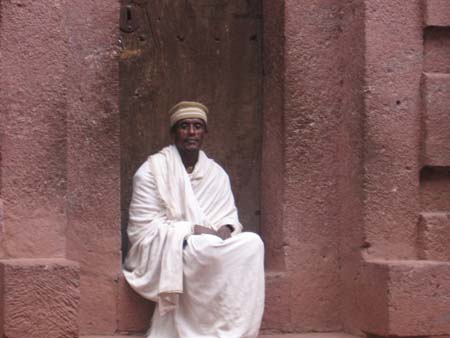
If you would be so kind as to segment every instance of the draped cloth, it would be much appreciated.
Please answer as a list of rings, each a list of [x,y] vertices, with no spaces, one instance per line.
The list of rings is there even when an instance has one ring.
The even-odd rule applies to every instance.
[[[144,297],[157,303],[148,338],[253,338],[257,336],[264,307],[263,243],[257,234],[242,231],[230,186],[229,178],[223,169],[201,151],[196,166],[191,174],[187,174],[176,146],[170,145],[151,157],[140,167],[134,177],[128,232],[131,246],[125,261],[124,274],[131,287]],[[193,235],[192,231],[195,223],[217,230],[226,223],[235,227],[231,238],[223,240],[217,236],[207,234]]]

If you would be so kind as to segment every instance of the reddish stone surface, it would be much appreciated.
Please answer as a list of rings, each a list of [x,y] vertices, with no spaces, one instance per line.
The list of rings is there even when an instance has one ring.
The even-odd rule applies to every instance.
[[[418,182],[420,167],[418,160],[420,152],[419,134],[420,130],[421,98],[420,89],[423,49],[423,33],[421,1],[416,0],[406,1],[384,1],[366,1],[366,16],[365,20],[366,38],[366,69],[364,93],[365,97],[364,178],[365,228],[367,244],[371,246],[365,250],[365,257],[369,258],[410,259],[415,257],[415,226],[419,209]],[[402,13],[401,17],[392,13]]]
[[[420,189],[421,211],[430,212],[435,212],[450,211],[450,167],[424,167],[421,172],[420,179]]]
[[[292,334],[267,334],[259,335],[258,338],[355,338],[357,337],[348,334],[342,333],[336,332],[338,333],[314,333]],[[114,335],[116,336],[83,336],[80,338],[138,338],[143,336],[141,335],[137,336],[130,336],[128,335],[124,336],[120,336]]]
[[[68,67],[68,76],[71,81],[67,84],[70,94],[67,101],[67,182],[68,195],[67,214],[68,222],[66,235],[67,239],[66,256],[80,263],[81,281],[80,332],[92,334],[111,334],[117,331],[118,312],[117,305],[119,287],[118,278],[121,272],[120,231],[120,152],[119,129],[119,96],[117,47],[119,32],[118,22],[119,16],[119,1],[92,1],[65,1],[65,20],[70,56]]]
[[[331,332],[327,333],[313,333],[291,334],[278,334],[264,335],[260,335],[259,338],[356,338],[356,336],[354,336],[347,334],[339,332],[333,333],[335,332]]]
[[[65,226],[66,168],[65,155],[66,151],[65,134],[67,89],[65,84],[67,63],[67,47],[63,19],[65,9],[61,6],[53,6],[48,3],[29,0],[22,1],[2,1],[0,39],[1,50],[0,67],[0,103],[1,153],[1,196],[3,203],[3,225],[1,230],[0,257],[6,258],[35,257],[63,257],[65,249]]]
[[[443,335],[450,332],[450,322],[447,317],[450,312],[450,304],[447,300],[450,296],[450,263],[431,261],[377,261],[369,262],[363,271],[364,285],[359,294],[361,298],[361,313],[365,320],[361,330],[365,332],[381,336],[420,336]]]
[[[425,25],[430,26],[443,26],[450,27],[450,3],[446,0],[424,0],[424,17]]]
[[[274,272],[268,272],[266,275],[266,290],[265,309],[261,331],[286,331],[288,332],[292,330],[290,319],[290,310],[288,306],[285,305],[289,303],[291,296],[291,287],[286,273]]]
[[[450,261],[450,247],[448,244],[448,240],[450,237],[450,212],[429,212],[427,213],[421,213],[418,225],[418,254],[420,259],[442,261]]]
[[[83,336],[80,338],[141,338],[144,336],[142,335],[132,335],[134,336],[126,335],[117,335],[111,336],[113,335],[107,336],[101,335],[103,336]]]
[[[0,282],[1,286],[0,303],[0,314],[2,319],[0,333],[1,337],[16,338],[22,338],[26,337],[41,338],[57,337],[72,338],[78,337],[78,310],[80,297],[79,282],[79,269],[78,264],[64,259],[11,259],[0,261]]]
[[[362,100],[357,98],[362,77],[356,73],[363,68],[362,50],[358,47],[344,51],[341,47],[343,43],[355,40],[349,32],[354,32],[360,23],[361,3],[308,1],[301,3],[290,1],[283,4],[266,1],[264,5],[265,17],[265,75],[263,159],[263,181],[269,183],[263,189],[263,215],[262,234],[267,239],[269,269],[286,270],[289,287],[289,316],[284,312],[267,316],[265,320],[277,319],[278,325],[296,331],[323,330],[339,330],[342,326],[340,317],[341,289],[339,270],[338,250],[341,234],[356,239],[349,251],[362,244],[361,231],[356,230],[350,235],[348,227],[360,218],[357,207],[351,207],[359,204],[358,167],[361,149],[359,145],[361,132],[359,118]],[[347,63],[348,53],[357,56],[351,70]],[[351,174],[342,176],[338,173],[348,173],[351,169]],[[268,295],[272,286],[268,284]]]
[[[448,60],[450,57],[450,27],[427,27],[424,32],[424,71],[428,73],[450,73],[450,66]]]
[[[449,335],[449,263],[414,259],[448,260],[448,226],[445,217],[450,211],[449,89],[449,3],[443,0],[348,0],[262,1],[262,12],[258,1],[173,3],[135,1],[150,16],[139,21],[143,30],[122,38],[123,52],[117,57],[119,2],[104,1],[42,3],[25,0],[1,1],[0,36],[2,55],[0,62],[1,162],[0,257],[67,257],[81,263],[81,301],[80,326],[82,334],[110,334],[145,330],[152,307],[127,288],[121,275],[120,209],[126,210],[131,172],[147,155],[167,141],[167,128],[145,129],[142,125],[165,126],[165,117],[154,112],[165,112],[173,100],[187,96],[205,101],[213,111],[210,151],[229,166],[250,224],[257,224],[260,196],[262,217],[260,229],[267,248],[267,296],[263,332],[335,331],[404,336]],[[48,280],[48,290],[58,290],[58,280]],[[16,311],[29,311],[27,301],[19,302]],[[25,278],[41,277],[39,269]],[[129,67],[136,67],[134,75],[127,78]],[[119,93],[119,76],[126,80]],[[179,78],[187,79],[201,79],[187,84]],[[263,40],[259,28],[263,17]],[[17,325],[10,330],[26,330]]]
[[[151,302],[144,299],[130,288],[123,275],[119,279],[119,288],[118,311],[118,332],[145,332],[149,328],[154,307],[154,303]]]
[[[424,142],[424,164],[436,166],[450,166],[450,142],[447,141],[450,139],[450,116],[448,108],[450,105],[450,74],[433,74],[427,73],[424,79],[424,110],[423,114],[424,132],[425,137]]]
[[[283,119],[284,101],[284,28],[285,6],[283,1],[263,1],[263,11],[264,15],[263,26],[264,38],[263,42],[264,58],[263,57],[265,74],[264,81],[262,142],[261,167],[261,222],[261,233],[264,239],[266,254],[266,267],[271,270],[280,271],[285,270],[284,239],[284,228],[276,224],[283,224],[284,212],[283,204],[284,200],[285,178],[284,155],[284,123]]]

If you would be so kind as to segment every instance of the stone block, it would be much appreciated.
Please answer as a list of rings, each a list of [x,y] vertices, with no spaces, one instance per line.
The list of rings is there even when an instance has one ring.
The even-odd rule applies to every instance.
[[[263,334],[258,336],[258,338],[358,338],[355,336],[340,332],[324,332],[322,333],[289,333],[267,334]],[[143,335],[130,336],[126,335],[120,336],[83,336],[80,338],[139,338]],[[442,338],[447,338],[446,336]]]
[[[450,213],[444,212],[429,212],[420,214],[418,225],[418,251],[420,259],[442,261],[450,261],[450,247],[448,243],[450,236]]]
[[[144,337],[141,335],[137,336],[123,335],[118,336],[116,335],[103,336],[105,335],[100,336],[96,335],[97,336],[82,336],[79,338],[140,338]]]
[[[86,272],[80,262],[81,269],[80,288],[81,299],[80,302],[80,335],[88,334],[111,335],[117,332],[117,318],[118,282],[117,277],[115,279],[97,274]]]
[[[364,332],[380,336],[421,336],[444,335],[450,333],[450,281],[450,263],[445,262],[409,260],[391,261],[378,260],[367,262],[362,270],[363,282],[359,291],[361,302],[361,308],[363,321],[361,328]]]
[[[119,290],[118,313],[118,328],[119,332],[145,332],[149,327],[155,304],[145,299],[135,292],[127,283],[123,275],[119,276]]]
[[[355,336],[340,332],[321,332],[317,333],[291,333],[269,334],[264,334],[259,336],[258,338],[357,338],[357,336]]]
[[[353,336],[348,334],[342,333],[331,333],[327,332],[325,333],[286,333],[262,334],[257,337],[260,338],[357,338],[357,336]],[[109,336],[82,336],[79,338],[142,338],[144,335],[132,335],[134,336],[126,335],[113,335]],[[446,336],[442,338],[447,338]]]
[[[291,296],[290,292],[291,292],[288,279],[285,273],[281,272],[266,272],[266,290],[265,309],[262,324],[262,330],[267,329],[281,331],[290,331],[290,310],[288,305]]]
[[[17,338],[31,337],[36,338],[78,338],[78,309],[80,297],[79,288],[79,268],[77,263],[63,259],[12,259],[0,261],[0,283],[1,287],[0,300],[0,316],[1,320],[0,337]]]
[[[450,2],[447,0],[425,0],[424,3],[425,4],[424,9],[425,11],[424,16],[425,26],[450,26]]]
[[[82,336],[79,338],[141,338],[144,336],[140,335],[138,336],[122,335],[119,336],[115,335],[105,336],[103,335],[101,336]]]
[[[80,334],[114,335],[117,329],[118,276],[121,270],[120,235],[120,169],[121,165],[120,156],[119,76],[118,61],[116,57],[119,34],[119,23],[120,1],[98,1],[80,0],[58,2],[64,9],[63,21],[68,43],[67,88],[65,111],[67,115],[65,127],[65,166],[67,193],[66,213],[67,217],[66,238],[66,256],[80,263],[81,271]]]
[[[436,74],[424,73],[424,99],[425,107],[423,119],[424,131],[425,138],[424,143],[424,165],[443,166],[450,166],[450,107],[450,74]]]
[[[66,148],[65,137],[66,101],[67,37],[65,33],[64,12],[60,5],[45,1],[22,0],[18,1],[2,1],[0,6],[1,24],[0,43],[1,47],[0,70],[0,90],[1,160],[0,167],[1,183],[1,196],[4,202],[4,228],[2,245],[8,254],[0,257],[60,257],[64,255],[65,244],[64,227],[67,218],[65,212],[66,204]]]

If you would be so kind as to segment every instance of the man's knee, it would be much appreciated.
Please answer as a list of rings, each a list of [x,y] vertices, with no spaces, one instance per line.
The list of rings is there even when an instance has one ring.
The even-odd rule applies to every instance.
[[[254,250],[259,251],[263,251],[264,249],[264,244],[260,236],[257,234],[253,232],[244,232],[238,235],[243,239],[241,239],[246,248],[254,248]]]

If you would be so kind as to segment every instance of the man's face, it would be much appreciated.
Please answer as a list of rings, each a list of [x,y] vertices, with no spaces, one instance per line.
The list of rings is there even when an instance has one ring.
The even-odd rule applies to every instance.
[[[200,150],[206,130],[205,124],[203,120],[196,118],[190,119],[184,119],[177,122],[173,130],[173,134],[174,142],[177,148],[182,151],[196,151]]]

